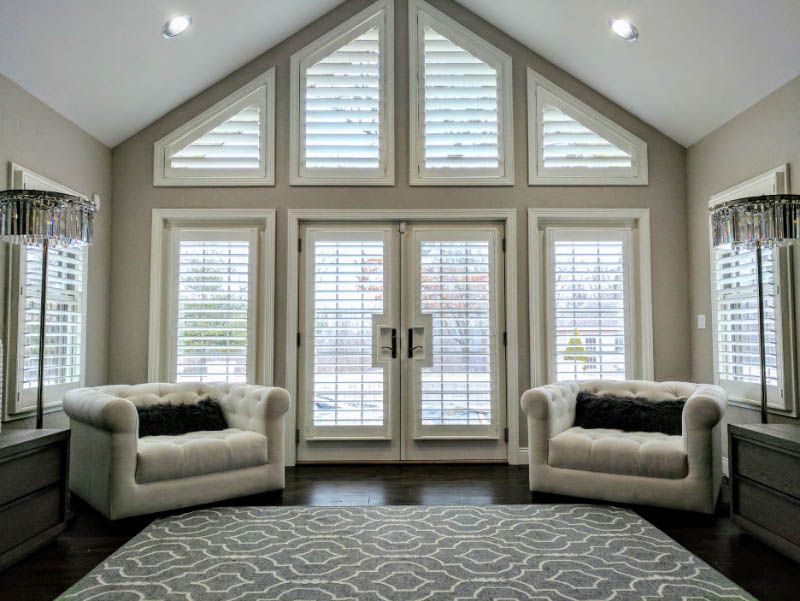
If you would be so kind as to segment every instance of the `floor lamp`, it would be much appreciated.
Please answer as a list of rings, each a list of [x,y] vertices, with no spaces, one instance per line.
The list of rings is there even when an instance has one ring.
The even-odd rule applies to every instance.
[[[0,190],[0,240],[27,245],[37,245],[42,247],[41,289],[39,320],[38,379],[36,410],[36,429],[43,427],[45,352],[46,309],[48,252],[51,246],[62,247],[83,246],[91,243],[93,234],[93,220],[95,208],[93,203],[80,197],[56,192],[33,190]]]
[[[767,424],[767,383],[766,368],[762,250],[766,247],[773,248],[789,245],[800,238],[800,195],[781,194],[742,198],[722,203],[711,208],[712,242],[715,247],[728,248],[754,249],[756,256],[756,267],[758,310],[759,351],[761,396],[761,422]]]

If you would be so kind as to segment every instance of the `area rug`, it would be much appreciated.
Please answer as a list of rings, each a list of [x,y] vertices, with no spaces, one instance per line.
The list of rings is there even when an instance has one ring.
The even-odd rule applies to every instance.
[[[280,507],[214,508],[157,520],[60,597],[64,600],[141,601],[373,601],[514,600],[557,601],[754,600],[751,596],[630,510],[590,505],[513,505],[501,506]]]

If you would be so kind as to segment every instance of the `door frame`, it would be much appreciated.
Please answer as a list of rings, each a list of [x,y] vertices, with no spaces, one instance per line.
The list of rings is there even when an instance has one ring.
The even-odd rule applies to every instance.
[[[504,267],[505,271],[506,363],[506,385],[508,445],[508,461],[511,465],[520,463],[519,440],[518,324],[517,319],[517,209],[486,209],[396,210],[366,209],[361,210],[339,209],[290,209],[288,213],[287,234],[287,296],[286,363],[285,384],[292,398],[297,399],[298,383],[298,358],[296,334],[299,330],[299,268],[300,252],[298,244],[301,223],[309,221],[317,222],[326,221],[350,222],[377,221],[451,222],[468,221],[491,221],[503,223],[505,234]],[[297,407],[295,402],[286,416],[286,465],[295,465],[296,459],[295,431],[297,427]]]

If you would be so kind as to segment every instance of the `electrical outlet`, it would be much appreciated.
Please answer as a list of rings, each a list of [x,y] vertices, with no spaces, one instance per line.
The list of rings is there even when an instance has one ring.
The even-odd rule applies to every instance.
[[[705,329],[706,327],[706,315],[704,314],[698,314],[697,317],[697,328],[700,329]]]

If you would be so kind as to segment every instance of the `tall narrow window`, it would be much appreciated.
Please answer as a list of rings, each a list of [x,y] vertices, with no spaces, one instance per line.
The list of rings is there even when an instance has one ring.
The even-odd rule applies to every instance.
[[[718,378],[728,391],[737,397],[754,399],[760,396],[761,370],[760,366],[756,259],[754,250],[732,250],[714,249],[714,291],[716,323],[715,328]],[[779,320],[777,286],[777,266],[776,255],[772,249],[764,249],[762,253],[763,277],[765,300],[765,341],[768,393],[768,401],[783,408],[783,403],[778,401],[779,393],[779,359],[781,351]]]
[[[84,308],[86,279],[85,260],[85,249],[71,248],[64,249],[55,247],[50,249],[48,255],[47,294],[47,321],[45,327],[45,347],[44,382],[49,400],[60,400],[59,396],[68,389],[81,384],[83,374]],[[20,383],[23,395],[27,397],[34,393],[38,384],[39,364],[38,359],[42,272],[42,251],[40,246],[26,246],[24,252],[24,271],[20,342],[22,361]]]
[[[154,152],[154,186],[219,186],[274,185],[274,67],[155,143]]]
[[[629,305],[629,232],[620,230],[550,230],[548,234],[549,252],[549,279],[551,370],[555,379],[565,381],[592,379],[623,380],[630,377],[632,362],[631,311]]]
[[[513,184],[513,150],[511,142],[511,58],[437,10],[420,0],[410,2],[411,56],[410,63],[417,73],[411,80],[411,112],[416,118],[412,120],[411,163],[411,184],[465,185]]]
[[[645,142],[531,69],[528,69],[528,114],[529,184],[534,185],[643,185],[648,183],[647,160],[647,146]]]
[[[292,116],[291,123],[292,185],[334,184],[362,185],[391,185],[393,181],[393,81],[392,1],[380,0],[292,57]]]
[[[255,234],[251,231],[182,230],[177,232],[175,254],[175,288],[172,319],[174,347],[174,379],[178,382],[190,381],[213,382],[244,382],[252,379],[255,326]]]

